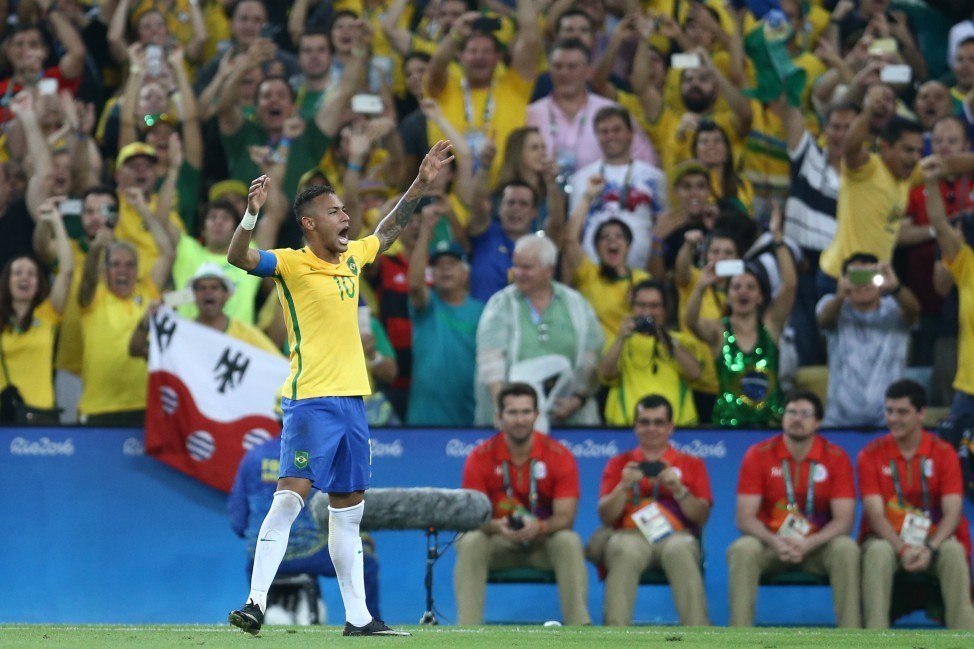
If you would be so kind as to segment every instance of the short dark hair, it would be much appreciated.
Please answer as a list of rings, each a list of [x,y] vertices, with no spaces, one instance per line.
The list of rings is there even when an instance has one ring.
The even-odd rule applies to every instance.
[[[507,188],[515,187],[518,188],[524,188],[530,191],[532,198],[532,206],[535,207],[539,204],[539,198],[533,188],[525,182],[521,180],[516,179],[508,182],[500,188],[499,193],[502,195]]]
[[[912,133],[922,136],[924,132],[923,127],[916,121],[898,116],[894,116],[879,133],[879,139],[890,145],[896,144],[904,135]]]
[[[555,30],[556,35],[561,28],[561,24],[564,19],[571,17],[582,16],[589,24],[590,27],[594,32],[595,26],[594,22],[591,16],[581,9],[570,9],[559,16],[556,23]]]
[[[741,255],[742,245],[737,233],[729,228],[723,227],[716,227],[707,234],[705,241],[705,249],[709,249],[710,246],[715,239],[724,239],[732,241],[734,244],[739,258]]]
[[[300,43],[303,38],[310,37],[320,36],[325,38],[328,44],[330,50],[332,51],[330,31],[322,26],[318,25],[307,28],[298,38],[297,45],[300,49]]]
[[[87,189],[82,196],[82,201],[85,201],[89,196],[96,195],[101,195],[110,196],[117,208],[119,202],[118,197],[115,191],[106,185],[97,185]]]
[[[925,390],[919,383],[910,379],[900,379],[890,384],[885,393],[885,399],[890,400],[894,399],[907,398],[916,410],[921,410],[925,408],[927,404],[927,398]]]
[[[583,53],[587,62],[591,62],[592,55],[590,50],[579,38],[565,38],[557,41],[551,49],[551,54],[553,54],[555,50],[575,50]]]
[[[630,291],[630,303],[634,302],[637,294],[642,291],[647,290],[654,290],[659,292],[662,298],[664,309],[667,309],[669,301],[665,284],[655,279],[645,279],[633,285]]]
[[[633,240],[633,235],[631,227],[621,219],[613,217],[606,220],[597,227],[594,233],[593,241],[597,243],[603,230],[607,227],[612,226],[618,226],[622,231],[623,237],[626,239],[627,243],[631,245]]]
[[[880,259],[871,253],[859,252],[855,252],[843,261],[841,269],[842,274],[845,275],[849,266],[853,264],[878,264]]]
[[[270,75],[265,77],[257,84],[256,91],[259,96],[261,87],[269,82],[278,81],[284,84],[287,88],[292,102],[296,101],[296,94],[294,89],[287,78],[281,75]]]
[[[833,114],[843,112],[852,112],[858,114],[860,111],[859,107],[855,104],[851,102],[838,102],[829,105],[825,111],[823,123],[828,123]]]
[[[503,412],[505,400],[509,397],[528,396],[532,398],[535,410],[538,410],[538,395],[536,391],[530,384],[522,382],[513,382],[504,386],[498,394],[496,400],[498,412]]]
[[[335,195],[335,190],[329,185],[313,185],[300,193],[296,198],[293,204],[292,208],[294,216],[299,225],[310,203],[322,195],[330,194]]]
[[[965,120],[956,114],[949,114],[940,117],[936,120],[931,128],[931,133],[939,124],[946,122],[953,122],[959,126],[965,139],[969,139],[967,124]],[[974,40],[973,36],[971,40]]]
[[[427,63],[431,62],[431,55],[426,52],[420,51],[413,51],[404,56],[402,64],[404,68],[412,60],[420,60]]]
[[[242,220],[242,216],[231,201],[226,198],[219,198],[206,204],[203,211],[204,219],[210,210],[220,210],[228,212],[236,221],[238,223]]]
[[[788,393],[785,397],[783,403],[783,409],[793,402],[802,401],[809,401],[813,406],[815,414],[815,418],[820,421],[824,418],[824,407],[821,400],[816,393],[807,390],[796,389]]]
[[[673,409],[671,404],[666,397],[659,394],[650,394],[641,398],[636,404],[634,412],[634,418],[637,416],[640,409],[653,409],[661,407],[665,408],[668,421],[672,423],[673,417]]]
[[[593,124],[596,128],[603,121],[610,119],[613,117],[618,117],[623,120],[629,130],[633,130],[632,122],[630,114],[624,107],[616,105],[610,105],[599,109],[594,117]]]

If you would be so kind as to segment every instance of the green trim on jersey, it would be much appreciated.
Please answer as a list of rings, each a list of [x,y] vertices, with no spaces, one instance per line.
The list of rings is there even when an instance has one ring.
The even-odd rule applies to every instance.
[[[301,333],[293,300],[284,278],[277,277],[287,304],[291,320],[295,340],[295,344],[293,350],[297,356],[298,368],[292,381],[292,399],[297,400],[297,384],[303,368],[303,361],[301,351]]]

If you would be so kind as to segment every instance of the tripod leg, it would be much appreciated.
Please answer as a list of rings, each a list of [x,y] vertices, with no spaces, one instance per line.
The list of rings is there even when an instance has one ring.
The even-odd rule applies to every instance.
[[[424,583],[426,591],[426,609],[421,618],[418,624],[425,625],[439,625],[433,612],[433,568],[436,561],[439,557],[438,544],[438,532],[433,528],[429,528],[426,533],[427,541],[427,552],[426,571]]]

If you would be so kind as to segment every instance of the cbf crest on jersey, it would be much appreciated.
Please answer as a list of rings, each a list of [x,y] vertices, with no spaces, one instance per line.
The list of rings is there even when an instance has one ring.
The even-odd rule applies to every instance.
[[[347,265],[350,271],[357,276],[359,273],[357,265],[354,256],[348,258]]]

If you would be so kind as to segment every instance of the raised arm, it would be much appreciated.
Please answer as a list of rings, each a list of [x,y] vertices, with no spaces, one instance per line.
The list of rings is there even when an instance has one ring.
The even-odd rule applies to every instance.
[[[787,146],[789,154],[797,149],[807,129],[803,113],[800,108],[791,106],[785,102],[783,110],[782,121],[785,129]]]
[[[176,80],[178,101],[176,106],[181,124],[183,160],[196,169],[201,169],[203,164],[203,151],[202,132],[195,92],[186,70],[183,51],[177,46],[170,50],[168,62]]]
[[[83,40],[69,18],[61,12],[57,5],[51,0],[40,0],[40,4],[47,10],[47,21],[55,38],[61,44],[65,51],[58,62],[58,66],[63,78],[70,80],[77,79],[82,75],[86,53],[86,48]]]
[[[410,303],[416,312],[424,311],[429,303],[429,289],[426,285],[425,277],[427,267],[429,263],[429,249],[433,231],[441,215],[435,203],[430,203],[422,208],[420,213],[421,223],[420,230],[409,259],[408,282],[408,295]]]
[[[709,54],[702,48],[697,47],[694,51],[699,54],[703,67],[712,73],[719,95],[723,97],[733,113],[735,129],[740,136],[745,136],[750,132],[753,116],[750,100],[728,79],[723,75],[713,62]]]
[[[314,117],[315,124],[322,133],[330,137],[334,137],[343,124],[346,107],[352,96],[365,80],[368,57],[368,47],[371,41],[371,29],[366,21],[357,20],[356,40],[352,52],[351,60],[344,70],[337,88],[321,106]]]
[[[781,283],[777,294],[771,302],[765,316],[766,324],[771,330],[773,337],[777,340],[789,320],[797,291],[797,277],[794,260],[787,246],[783,240],[783,217],[780,201],[773,200],[770,229],[774,242],[775,256],[781,279]]]
[[[130,0],[119,0],[108,24],[107,42],[111,56],[119,63],[125,62],[128,54],[127,50],[128,46],[125,35],[128,18],[130,10]]]
[[[260,261],[260,251],[250,248],[251,237],[260,211],[267,199],[270,180],[263,174],[252,182],[249,190],[247,211],[234,233],[228,250],[227,259],[230,264],[248,272],[256,269]]]
[[[464,14],[456,20],[447,36],[441,40],[431,59],[426,71],[424,79],[424,86],[426,96],[435,98],[441,94],[446,85],[448,78],[448,66],[456,57],[462,45],[472,32],[472,23],[481,16],[478,12],[472,11]]]
[[[450,142],[440,140],[432,147],[421,163],[419,171],[415,179],[403,196],[390,213],[385,216],[376,228],[375,234],[379,239],[380,243],[378,255],[384,252],[398,237],[405,226],[411,218],[419,201],[429,190],[439,171],[453,159]]]
[[[48,227],[54,236],[53,242],[58,262],[58,269],[50,291],[50,297],[53,308],[58,314],[63,313],[70,292],[74,268],[74,258],[62,217],[53,199],[48,199],[40,207],[38,228]]]
[[[714,263],[708,263],[702,270],[699,280],[690,295],[687,302],[685,320],[688,327],[697,337],[710,345],[713,350],[721,340],[722,327],[719,321],[708,318],[700,317],[703,293],[716,282],[717,278],[714,272]]]
[[[875,113],[880,109],[878,95],[881,91],[880,86],[871,86],[866,94],[862,112],[855,117],[848,131],[843,144],[843,161],[848,169],[856,169],[865,165],[869,160],[871,144],[870,122],[873,118]]]
[[[604,178],[597,173],[589,177],[586,187],[570,215],[566,225],[562,243],[562,275],[565,282],[571,283],[575,273],[584,260],[585,254],[581,245],[581,234],[591,206],[594,201],[600,197],[605,186]]]
[[[169,159],[165,177],[157,195],[155,209],[152,215],[155,221],[162,229],[166,236],[170,246],[175,249],[183,233],[169,218],[176,194],[176,186],[183,157],[181,140],[176,133],[171,133],[168,143],[168,151]]]
[[[292,43],[297,44],[301,36],[304,34],[308,16],[311,0],[294,0],[288,19],[287,27]]]
[[[200,8],[198,0],[190,0],[189,5],[189,17],[192,30],[190,39],[186,46],[186,57],[188,60],[198,64],[204,62],[204,55],[207,42],[207,28],[204,15]]]
[[[683,242],[675,260],[674,273],[674,282],[677,287],[682,288],[689,286],[692,280],[692,270],[698,247],[704,240],[703,232],[699,230],[691,230],[685,233]]]
[[[409,54],[411,48],[412,38],[412,33],[408,30],[399,26],[399,23],[406,8],[410,0],[393,0],[382,17],[380,23],[381,28],[389,45],[402,56]]]
[[[517,33],[511,49],[511,66],[523,79],[533,82],[537,77],[537,69],[538,59],[541,47],[541,38],[539,33],[537,0],[516,0]]]
[[[83,308],[89,307],[94,298],[100,275],[100,265],[102,261],[102,253],[114,242],[114,233],[105,226],[98,230],[90,246],[86,256],[78,292],[78,303]]]
[[[150,277],[157,288],[161,291],[168,282],[175,254],[175,247],[171,236],[166,227],[169,220],[169,211],[167,207],[161,219],[151,211],[141,190],[136,188],[128,188],[125,194],[126,199],[139,215],[150,234],[158,252],[158,257],[149,272]],[[159,195],[158,203],[163,203],[163,197]]]
[[[420,107],[427,120],[437,126],[452,145],[456,160],[456,173],[453,183],[461,200],[468,206],[472,205],[474,188],[474,169],[472,152],[465,138],[443,115],[438,103],[432,99],[426,98],[420,101]],[[487,165],[488,170],[491,165]]]
[[[963,236],[950,225],[946,215],[946,211],[939,185],[939,175],[934,167],[937,163],[936,159],[926,158],[921,163],[921,168],[924,176],[927,212],[930,222],[934,229],[943,260],[949,263],[959,254],[964,244]]]
[[[478,169],[474,175],[470,191],[468,204],[470,208],[470,213],[466,228],[467,237],[474,237],[484,233],[489,228],[491,221],[490,184],[490,171],[496,152],[493,136],[486,138],[481,154]]]
[[[22,91],[13,98],[10,108],[22,128],[27,147],[27,152],[31,162],[31,172],[27,187],[26,196],[27,207],[30,214],[36,221],[39,217],[39,209],[43,201],[48,197],[50,190],[50,176],[52,169],[52,159],[51,152],[40,126],[33,105],[33,99],[30,91]]]
[[[611,74],[622,47],[625,42],[633,40],[636,16],[629,14],[617,23],[604,50],[595,62],[595,64],[590,81],[590,85],[593,91],[603,96],[611,99],[615,99],[615,89],[610,80]],[[637,46],[637,53],[633,60],[633,69],[631,81],[635,82],[638,50],[643,43],[641,38]]]
[[[239,97],[240,93],[240,87],[243,77],[251,71],[274,57],[274,44],[260,41],[250,46],[240,61],[236,61],[224,85],[218,94],[218,102],[216,112],[219,127],[222,134],[231,135],[239,131],[244,123],[244,116]]]

